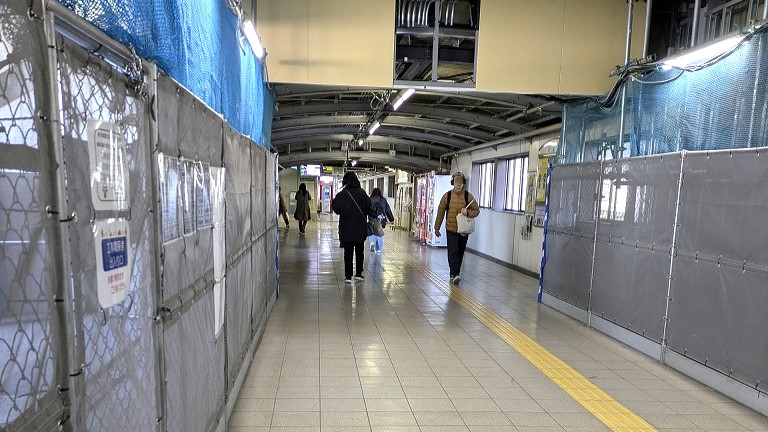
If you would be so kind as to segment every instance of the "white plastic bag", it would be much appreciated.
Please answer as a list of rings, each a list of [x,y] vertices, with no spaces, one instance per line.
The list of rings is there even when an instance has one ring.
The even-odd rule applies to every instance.
[[[458,233],[466,236],[474,232],[475,226],[474,219],[460,213],[456,216],[457,222],[457,229]],[[470,205],[474,202],[474,199],[464,208],[468,209]]]

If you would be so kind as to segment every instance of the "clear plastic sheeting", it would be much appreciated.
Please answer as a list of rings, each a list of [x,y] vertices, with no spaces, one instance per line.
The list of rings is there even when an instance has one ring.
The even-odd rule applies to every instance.
[[[765,318],[764,306],[768,300],[768,254],[761,231],[768,211],[768,148],[678,153],[591,163],[556,165],[551,172],[546,249],[547,259],[543,273],[543,292],[562,299],[684,356],[763,393],[768,393],[768,364],[764,361],[768,346],[768,336],[754,327]],[[597,204],[597,232],[580,222],[579,208],[595,204],[582,186],[600,181],[600,199]],[[594,260],[591,253],[592,238],[596,239]]]
[[[768,97],[764,90],[768,84],[768,33],[762,32],[746,42],[730,55],[708,67],[695,71],[659,70],[641,77],[632,78],[627,85],[624,129],[620,139],[619,127],[621,112],[621,99],[607,109],[592,101],[565,105],[563,111],[563,130],[557,158],[557,163],[570,163],[605,159],[651,155],[670,152],[724,149],[755,148],[768,145]]]
[[[114,74],[110,66],[78,48],[64,44],[59,62],[61,80],[63,137],[67,184],[67,199],[72,210],[81,216],[69,223],[75,302],[75,325],[78,337],[74,344],[76,363],[84,365],[82,372],[73,381],[75,418],[81,419],[83,430],[151,430],[156,422],[155,389],[155,356],[152,330],[156,306],[153,296],[155,281],[153,269],[155,237],[153,218],[149,212],[152,192],[145,180],[150,177],[149,128],[146,100],[134,94],[122,79]],[[129,210],[95,211],[90,190],[92,172],[88,123],[93,120],[110,122],[120,126],[126,144],[130,203]],[[97,292],[101,289],[98,274],[102,269],[101,256],[94,252],[94,222],[112,218],[127,220],[130,234],[130,278],[125,299],[117,305],[104,309],[99,305]]]
[[[25,2],[5,2],[0,8],[0,55],[4,59],[0,66],[0,431],[53,430],[66,412],[55,387],[67,384],[66,331],[52,298],[64,281],[61,275],[60,223],[46,212],[46,207],[56,209],[56,171],[52,135],[57,132],[51,123],[43,120],[37,114],[49,111],[49,82],[46,75],[49,68],[42,21],[29,19],[29,5]]]

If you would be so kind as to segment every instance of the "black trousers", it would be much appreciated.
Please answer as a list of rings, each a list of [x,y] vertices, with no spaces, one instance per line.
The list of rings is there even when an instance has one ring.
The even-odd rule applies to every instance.
[[[459,275],[461,268],[468,239],[468,237],[454,232],[446,231],[447,235],[447,251],[451,277],[452,276]]]
[[[284,212],[280,213],[284,221],[286,226],[289,226],[289,219],[287,213],[288,212]]]
[[[345,278],[351,278],[353,274],[353,252],[356,259],[356,268],[357,270],[356,275],[362,275],[364,263],[364,241],[360,242],[346,242],[343,246],[344,250],[345,272]]]

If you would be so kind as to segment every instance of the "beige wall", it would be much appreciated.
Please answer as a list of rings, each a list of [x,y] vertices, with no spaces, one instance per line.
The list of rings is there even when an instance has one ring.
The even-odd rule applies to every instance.
[[[270,81],[279,82],[391,87],[394,63],[395,0],[273,0],[257,2],[257,31],[260,35],[268,52],[267,63]]]
[[[610,89],[615,80],[608,77],[609,71],[623,62],[626,36],[627,3],[622,0],[482,0],[477,60],[477,90],[492,92],[563,94],[601,94]],[[395,0],[258,0],[257,5],[257,29],[268,51],[267,62],[270,82],[326,84],[350,86],[392,87],[394,62]],[[632,58],[640,57],[642,46],[646,2],[635,2]]]
[[[480,28],[478,44],[477,90],[524,93],[599,94],[608,91],[615,80],[607,76],[611,69],[623,62],[626,39],[627,4],[624,0],[483,0],[481,8]],[[645,8],[645,2],[635,2],[632,57],[639,57],[642,48]]]

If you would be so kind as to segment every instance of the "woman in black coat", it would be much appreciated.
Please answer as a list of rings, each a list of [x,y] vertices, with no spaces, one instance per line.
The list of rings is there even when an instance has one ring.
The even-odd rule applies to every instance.
[[[362,274],[364,263],[364,244],[368,234],[368,217],[371,213],[371,201],[367,194],[360,186],[360,182],[354,172],[347,172],[342,179],[343,189],[335,195],[332,205],[333,212],[339,215],[339,237],[341,245],[344,249],[345,271],[345,283],[351,283],[353,272],[353,252],[356,259],[356,272],[354,278],[358,280],[365,280]]]

